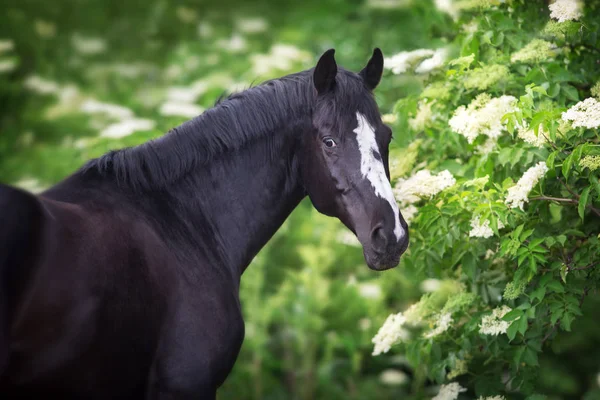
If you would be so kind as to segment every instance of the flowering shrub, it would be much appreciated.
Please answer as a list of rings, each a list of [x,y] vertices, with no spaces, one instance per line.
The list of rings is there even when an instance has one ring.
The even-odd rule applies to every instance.
[[[426,49],[403,52],[385,60],[395,80],[411,75],[420,81],[422,89],[399,100],[386,119],[395,125],[396,137],[408,131],[405,141],[414,143],[407,173],[394,173],[394,163],[403,162],[409,149],[400,146],[392,150],[392,171],[395,195],[411,228],[411,243],[402,265],[418,277],[440,279],[445,284],[389,316],[373,339],[373,357],[388,353],[405,354],[418,382],[433,381],[442,385],[434,399],[455,399],[467,391],[479,398],[545,398],[540,394],[539,357],[549,349],[558,333],[571,331],[587,296],[596,291],[600,278],[600,135],[600,48],[596,37],[600,26],[600,8],[598,2],[573,0],[539,1],[435,1],[439,8],[453,19],[459,33],[443,51]],[[429,59],[437,68],[418,68]]]

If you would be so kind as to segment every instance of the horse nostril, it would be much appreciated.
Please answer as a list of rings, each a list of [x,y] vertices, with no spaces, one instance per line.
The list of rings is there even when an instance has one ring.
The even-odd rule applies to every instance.
[[[386,249],[387,243],[387,238],[381,225],[377,225],[371,232],[371,236],[372,246],[375,251],[382,252]]]

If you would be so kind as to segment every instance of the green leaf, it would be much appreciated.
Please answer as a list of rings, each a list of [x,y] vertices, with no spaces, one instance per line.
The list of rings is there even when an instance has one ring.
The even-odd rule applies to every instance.
[[[568,178],[570,172],[572,167],[572,163],[573,161],[572,156],[573,154],[568,155],[566,158],[563,162],[562,167],[562,173],[565,178]]]
[[[524,350],[523,357],[522,357],[524,362],[528,365],[533,366],[537,366],[539,365],[538,360],[538,356],[536,352],[532,348],[528,347]]]
[[[565,291],[564,287],[562,285],[559,281],[555,280],[551,280],[547,285],[548,288],[554,292],[559,293],[564,293]]]
[[[568,313],[564,313],[564,314],[561,319],[560,324],[561,328],[562,328],[567,331],[571,331],[571,326],[573,319],[574,321],[574,317],[572,314]]]
[[[536,289],[531,293],[531,297],[536,299],[539,301],[541,301],[544,297],[546,292],[546,288],[544,287],[539,287]]]
[[[550,170],[554,168],[555,159],[558,153],[558,151],[553,151],[548,157],[546,161],[547,166]]]
[[[518,309],[514,309],[516,310],[512,310],[502,317],[502,320],[507,321],[512,321],[522,316],[523,315],[523,311]]]
[[[587,204],[590,191],[591,188],[588,185],[583,191],[579,199],[578,208],[578,213],[582,221],[584,220],[584,214]]]
[[[511,341],[515,338],[519,328],[519,324],[518,321],[514,321],[508,328],[507,331],[507,335],[510,341]]]
[[[562,90],[565,94],[568,99],[575,101],[579,101],[579,95],[577,89],[570,85],[567,84],[562,86]]]
[[[528,327],[528,321],[526,315],[523,315],[518,321],[518,331],[523,335],[524,335]]]

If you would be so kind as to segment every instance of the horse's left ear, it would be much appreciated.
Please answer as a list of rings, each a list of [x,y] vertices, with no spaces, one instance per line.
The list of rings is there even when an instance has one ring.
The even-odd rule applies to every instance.
[[[379,83],[383,72],[383,67],[384,63],[383,54],[379,48],[375,48],[371,58],[365,67],[361,70],[359,74],[364,81],[367,87],[371,90],[375,89]]]

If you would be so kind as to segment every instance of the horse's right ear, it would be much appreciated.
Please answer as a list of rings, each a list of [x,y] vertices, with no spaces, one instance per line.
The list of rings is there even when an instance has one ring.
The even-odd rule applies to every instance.
[[[321,56],[313,72],[313,82],[318,94],[323,94],[332,89],[335,83],[335,79],[337,72],[337,65],[334,57],[335,49],[329,49]]]

